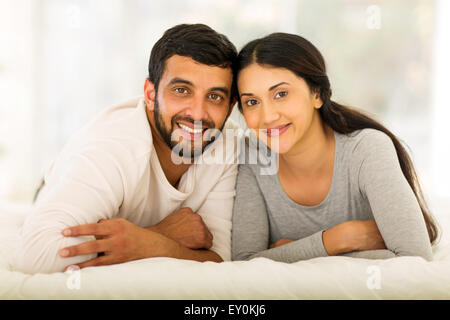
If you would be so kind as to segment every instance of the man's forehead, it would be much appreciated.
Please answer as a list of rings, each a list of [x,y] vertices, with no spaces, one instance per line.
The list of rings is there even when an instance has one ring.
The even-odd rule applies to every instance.
[[[165,69],[162,78],[165,78],[165,82],[169,83],[175,79],[182,79],[190,82],[194,84],[197,82],[215,83],[211,86],[221,85],[224,86],[224,85],[228,86],[232,79],[232,72],[231,68],[225,68],[203,64],[194,60],[189,57],[175,55],[166,60]]]

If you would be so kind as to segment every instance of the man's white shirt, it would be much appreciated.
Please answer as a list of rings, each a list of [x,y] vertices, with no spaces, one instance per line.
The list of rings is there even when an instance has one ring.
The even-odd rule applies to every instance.
[[[222,134],[205,152],[202,159],[197,159],[182,176],[177,189],[173,187],[165,177],[153,145],[151,129],[147,119],[145,101],[140,97],[115,106],[108,108],[71,138],[57,158],[44,173],[45,185],[20,231],[21,244],[15,260],[16,270],[28,273],[43,273],[60,272],[69,265],[83,262],[95,258],[96,254],[67,258],[61,258],[58,253],[60,249],[96,239],[92,236],[76,237],[64,237],[61,233],[64,228],[84,224],[96,223],[101,219],[124,218],[141,227],[153,226],[179,208],[188,207],[201,216],[213,236],[213,246],[209,249],[219,254],[224,261],[231,260],[231,220],[237,170],[237,156],[235,140],[227,129],[237,129],[236,125],[229,119],[226,123]],[[217,152],[223,156],[222,161],[200,161]]]

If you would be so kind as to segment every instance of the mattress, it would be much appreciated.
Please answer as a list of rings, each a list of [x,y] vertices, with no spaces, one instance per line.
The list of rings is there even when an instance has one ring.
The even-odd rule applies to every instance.
[[[225,299],[229,300],[274,299],[450,299],[450,244],[447,234],[450,230],[450,216],[437,217],[444,234],[438,245],[433,247],[434,258],[430,262],[418,257],[400,257],[383,260],[373,260],[345,257],[322,257],[290,264],[272,261],[265,258],[257,258],[250,261],[237,261],[220,263],[191,261],[168,258],[151,258],[108,266],[93,267],[51,274],[25,274],[14,270],[12,260],[18,241],[18,231],[31,207],[24,205],[15,205],[4,203],[0,205],[0,299]]]

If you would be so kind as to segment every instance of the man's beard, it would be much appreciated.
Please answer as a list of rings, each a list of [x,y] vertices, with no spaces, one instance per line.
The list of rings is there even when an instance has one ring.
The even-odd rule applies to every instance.
[[[171,126],[170,130],[165,126],[164,120],[160,111],[157,99],[155,99],[154,106],[154,121],[157,129],[166,145],[180,157],[193,159],[203,154],[207,147],[218,138],[225,124],[226,119],[220,129],[215,129],[215,124],[211,121],[195,121],[190,118],[176,115],[171,118]],[[172,136],[174,133],[174,128],[176,123],[181,120],[187,122],[197,125],[199,123],[206,126],[208,130],[207,132],[203,131],[200,140],[196,139],[187,142],[184,136],[182,142],[176,140],[172,140]],[[178,148],[180,143],[191,143],[190,148]],[[211,134],[204,142],[202,137],[209,132]],[[179,135],[174,134],[174,137],[178,137]],[[173,149],[178,146],[177,151]],[[190,150],[190,152],[185,153],[186,150]],[[154,96],[157,96],[156,91]]]

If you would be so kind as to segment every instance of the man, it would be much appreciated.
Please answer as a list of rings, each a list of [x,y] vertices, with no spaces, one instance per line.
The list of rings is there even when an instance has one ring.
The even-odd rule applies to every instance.
[[[167,30],[153,48],[149,63],[149,78],[145,81],[144,96],[106,110],[70,140],[56,160],[46,172],[44,185],[36,201],[32,212],[26,219],[21,231],[21,245],[15,260],[16,270],[28,273],[44,273],[59,272],[74,264],[82,268],[91,266],[106,265],[151,257],[169,257],[202,261],[217,261],[230,260],[231,220],[237,166],[234,152],[224,144],[226,130],[220,135],[214,135],[214,131],[234,127],[230,121],[226,122],[235,102],[232,67],[237,54],[235,47],[227,38],[204,25],[179,25]],[[216,148],[225,153],[222,163],[202,164],[196,160]]]

